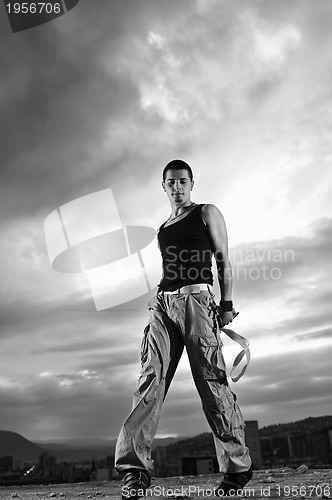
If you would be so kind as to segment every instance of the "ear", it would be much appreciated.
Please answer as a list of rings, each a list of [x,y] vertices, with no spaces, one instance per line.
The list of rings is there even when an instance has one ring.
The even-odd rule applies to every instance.
[[[162,182],[162,186],[165,192],[166,192],[165,186],[165,182],[163,180]]]
[[[194,185],[194,181],[191,181],[191,191],[193,189]]]

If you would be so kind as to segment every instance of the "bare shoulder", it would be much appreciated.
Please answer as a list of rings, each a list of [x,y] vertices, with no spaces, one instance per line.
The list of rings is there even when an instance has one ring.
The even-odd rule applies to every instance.
[[[224,220],[223,216],[219,209],[213,204],[204,204],[202,208],[202,217],[203,219],[208,225],[214,222],[219,222]]]
[[[222,252],[223,257],[227,255],[227,248],[228,242],[227,231],[223,215],[220,211],[215,205],[211,204],[206,204],[202,209],[202,218],[206,226],[207,230],[212,242],[213,251],[215,252],[217,249]]]

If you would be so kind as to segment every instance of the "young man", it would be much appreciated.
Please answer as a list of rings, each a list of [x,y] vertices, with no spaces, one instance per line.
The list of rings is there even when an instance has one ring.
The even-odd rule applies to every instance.
[[[158,242],[163,262],[163,275],[156,294],[148,304],[150,314],[149,323],[145,329],[141,347],[141,372],[138,387],[134,394],[133,409],[121,429],[116,446],[115,467],[119,473],[124,473],[122,493],[123,498],[137,499],[143,496],[151,482],[150,472],[153,468],[151,457],[151,444],[156,432],[162,406],[184,348],[186,348],[194,381],[203,404],[203,410],[213,433],[220,471],[224,476],[215,494],[224,495],[242,488],[252,477],[251,461],[248,449],[245,444],[243,416],[228,383],[218,327],[223,327],[233,321],[234,312],[232,300],[232,270],[228,255],[227,233],[224,219],[218,208],[211,204],[195,204],[190,198],[194,183],[190,166],[182,160],[172,160],[164,169],[162,186],[170,201],[172,212],[169,218],[158,230]],[[212,254],[216,260],[221,297],[219,309],[208,286],[213,284],[212,265]]]

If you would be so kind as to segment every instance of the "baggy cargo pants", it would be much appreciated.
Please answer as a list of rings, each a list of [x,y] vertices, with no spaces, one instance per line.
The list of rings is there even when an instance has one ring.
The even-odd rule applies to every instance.
[[[225,473],[245,472],[251,465],[249,451],[245,443],[244,428],[244,420],[236,399],[227,382],[225,364],[222,352],[222,344],[215,320],[211,314],[211,305],[214,295],[209,291],[194,293],[166,294],[159,292],[149,301],[148,306],[150,312],[149,323],[145,328],[141,348],[141,372],[137,389],[134,394],[132,411],[122,426],[117,442],[115,453],[115,467],[118,473],[124,473],[130,469],[141,469],[152,470],[151,445],[156,432],[164,400],[185,346],[188,356],[195,385],[202,401],[203,411],[212,430],[220,472]]]

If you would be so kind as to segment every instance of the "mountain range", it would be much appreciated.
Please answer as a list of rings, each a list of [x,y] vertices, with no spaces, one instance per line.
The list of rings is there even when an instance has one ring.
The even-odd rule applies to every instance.
[[[36,462],[41,454],[45,452],[52,456],[68,461],[103,459],[109,455],[114,455],[116,440],[88,439],[81,440],[77,439],[68,440],[66,443],[60,442],[47,443],[43,442],[32,442],[17,433],[10,431],[0,430],[0,458],[4,456],[12,456],[14,460],[22,460],[26,462]],[[310,434],[328,429],[332,429],[332,416],[324,416],[322,417],[310,417],[303,420],[289,423],[266,426],[259,430],[260,437],[284,436],[290,434]],[[195,450],[200,450],[207,447],[213,451],[213,445],[212,434],[204,433],[194,437],[162,438],[156,438],[153,443],[153,450],[161,446],[172,446],[175,454],[183,449],[191,453],[195,454]]]
[[[4,456],[12,456],[14,460],[22,460],[26,462],[36,462],[41,454],[46,452],[48,455],[68,461],[100,459],[104,458],[108,455],[114,455],[116,440],[102,440],[98,439],[94,440],[70,440],[65,443],[59,442],[58,443],[32,442],[16,432],[0,430],[0,458]],[[153,449],[159,446],[166,446],[174,442],[185,438],[174,438],[155,438],[153,445]]]

